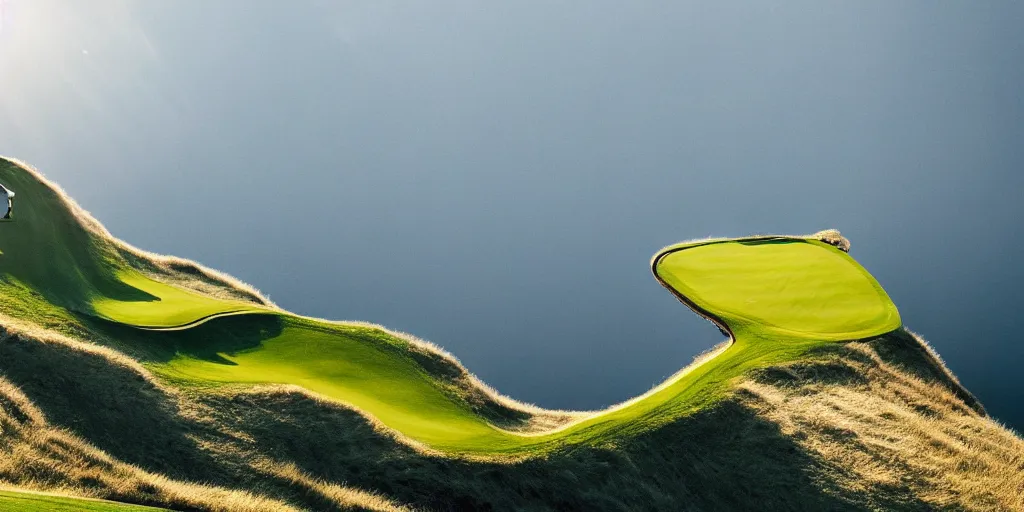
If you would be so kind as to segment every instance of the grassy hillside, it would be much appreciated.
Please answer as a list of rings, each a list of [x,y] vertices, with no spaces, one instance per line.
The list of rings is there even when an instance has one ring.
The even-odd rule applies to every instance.
[[[22,461],[0,467],[0,482],[40,490],[51,489],[142,504],[215,510],[258,510],[262,507],[309,509],[532,509],[737,508],[790,509],[927,508],[937,506],[1011,510],[1023,506],[1024,442],[987,418],[982,408],[920,340],[904,331],[897,310],[879,284],[846,253],[847,242],[831,232],[809,237],[763,237],[695,242],[665,248],[651,262],[655,277],[683,302],[730,333],[730,340],[641,397],[600,412],[547,411],[498,395],[437,347],[378,326],[311,319],[280,310],[248,285],[188,261],[145,253],[118,241],[39,174],[16,162],[0,161],[0,181],[18,193],[17,222],[0,224],[0,349],[0,400],[11,427],[0,434],[0,449]],[[836,469],[853,458],[878,470],[867,475]],[[73,456],[48,457],[54,443],[73,447]],[[931,446],[934,457],[903,451],[904,446]],[[987,484],[1002,478],[1010,487]],[[948,483],[933,476],[956,475]],[[942,431],[941,444],[928,438]]]

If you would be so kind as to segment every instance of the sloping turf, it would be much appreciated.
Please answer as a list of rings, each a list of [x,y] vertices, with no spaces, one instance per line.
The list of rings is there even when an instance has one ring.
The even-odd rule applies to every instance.
[[[712,241],[669,247],[655,259],[654,272],[662,282],[681,297],[722,322],[733,331],[750,330],[759,335],[773,334],[785,337],[830,341],[858,339],[885,333],[900,327],[901,321],[897,310],[882,288],[867,271],[839,249],[822,241],[787,237],[767,237],[742,240]]]
[[[0,183],[17,192],[20,200],[15,221],[3,223],[0,232],[0,277],[4,281],[22,283],[53,304],[130,325],[150,327],[177,327],[191,324],[214,315],[250,311],[266,310],[248,302],[219,300],[150,279],[131,267],[114,247],[113,241],[98,224],[88,222],[83,213],[74,211],[59,191],[20,167],[0,158]]]
[[[443,451],[481,455],[541,452],[564,443],[597,442],[628,433],[642,432],[713,403],[726,390],[728,381],[750,368],[799,358],[806,351],[825,342],[866,338],[895,330],[901,326],[896,308],[876,281],[847,254],[821,241],[798,238],[773,238],[703,242],[671,247],[655,258],[654,270],[659,279],[695,309],[723,324],[734,334],[735,341],[725,352],[632,402],[551,433],[527,436],[500,430],[472,412],[467,405],[445,393],[414,361],[397,353],[385,333],[363,327],[330,324],[284,315],[282,331],[252,349],[221,354],[222,362],[181,354],[154,370],[179,379],[198,381],[295,384],[353,405],[414,440]]]
[[[147,328],[180,328],[221,315],[260,312],[265,312],[269,309],[244,302],[216,299],[151,279],[136,272],[124,271],[117,274],[121,282],[141,292],[136,299],[115,299],[102,296],[94,297],[91,302],[95,314],[102,318],[129,325]]]
[[[0,490],[0,510],[8,512],[156,512],[165,509],[160,509],[135,505],[130,505],[106,501],[71,498],[47,494],[27,493]]]
[[[733,344],[699,366],[689,368],[645,395],[552,432],[526,435],[500,430],[481,416],[441,378],[411,354],[410,343],[379,328],[317,321],[239,301],[217,299],[148,278],[117,253],[109,236],[80,212],[75,212],[53,187],[15,165],[0,161],[0,180],[19,194],[17,221],[0,226],[0,295],[34,301],[33,292],[50,304],[128,326],[168,330],[150,335],[139,351],[161,354],[145,364],[180,385],[207,385],[211,383],[261,383],[294,384],[354,406],[403,435],[437,450],[455,454],[493,455],[542,453],[563,444],[595,444],[646,431],[711,405],[729,390],[729,382],[749,369],[794,360],[824,343],[867,338],[893,331],[902,325],[897,310],[878,283],[845,252],[813,238],[767,237],[696,242],[669,247],[654,257],[652,268],[657,279],[686,304],[733,334]],[[231,333],[215,332],[216,325],[231,322],[220,316],[240,313],[256,314],[250,325],[268,317],[278,324],[239,344]]]

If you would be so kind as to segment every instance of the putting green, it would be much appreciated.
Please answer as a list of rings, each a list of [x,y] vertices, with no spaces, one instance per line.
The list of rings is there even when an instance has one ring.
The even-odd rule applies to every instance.
[[[643,432],[710,405],[727,393],[730,381],[750,369],[795,360],[813,348],[829,342],[859,339],[884,334],[901,327],[899,313],[877,281],[847,254],[824,242],[803,238],[772,237],[698,242],[666,248],[653,260],[654,275],[688,305],[731,330],[735,342],[712,358],[674,377],[647,394],[621,406],[595,414],[555,431],[529,436],[503,430],[488,423],[405,352],[404,341],[373,327],[325,323],[278,312],[283,327],[248,349],[221,352],[216,360],[182,352],[166,363],[150,364],[151,369],[177,381],[294,384],[359,408],[409,438],[444,452],[481,455],[541,453],[558,446],[574,443],[596,443],[632,433]],[[132,318],[144,318],[150,326],[165,313],[144,311],[147,303],[139,303]],[[230,310],[205,304],[196,311]],[[155,287],[146,287],[147,293],[165,293]],[[158,305],[166,310],[178,298]],[[116,314],[128,318],[123,309]]]
[[[684,245],[668,249],[657,258],[654,267],[655,274],[672,289],[704,311],[721,320],[732,330],[752,329],[781,335],[832,341],[856,339],[882,334],[900,327],[901,321],[897,309],[882,288],[866,270],[838,248],[817,240],[772,237],[773,238],[710,242]]]

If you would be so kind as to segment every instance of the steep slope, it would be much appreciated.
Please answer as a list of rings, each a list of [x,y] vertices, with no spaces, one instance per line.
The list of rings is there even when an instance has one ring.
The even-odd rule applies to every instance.
[[[108,467],[124,464],[172,482],[206,482],[205,494],[187,507],[244,511],[259,499],[310,509],[396,509],[402,502],[433,509],[532,508],[655,509],[706,508],[821,509],[964,507],[1013,510],[1024,488],[1021,440],[994,423],[919,340],[902,330],[898,312],[875,280],[844,252],[846,241],[829,232],[815,237],[772,237],[698,242],[666,248],[653,261],[655,276],[689,306],[730,332],[731,340],[642,397],[603,412],[585,413],[543,410],[500,396],[482,384],[449,355],[422,341],[372,325],[320,321],[282,312],[248,286],[187,261],[148,254],[119,242],[39,174],[16,162],[0,161],[0,181],[18,193],[17,221],[0,226],[0,375],[55,433],[73,438],[77,452],[102,453]],[[0,449],[25,455],[22,463],[0,471],[0,481],[37,489],[57,489],[139,503],[182,507],[173,493],[117,483],[150,476],[81,478],[88,461],[53,467],[41,453],[53,438],[36,440],[0,433]],[[944,455],[919,459],[901,446],[940,447]],[[873,459],[876,472],[842,471],[843,463]],[[48,477],[40,479],[26,469],[38,458]],[[239,491],[236,505],[209,497]],[[1010,488],[987,485],[1001,478]]]

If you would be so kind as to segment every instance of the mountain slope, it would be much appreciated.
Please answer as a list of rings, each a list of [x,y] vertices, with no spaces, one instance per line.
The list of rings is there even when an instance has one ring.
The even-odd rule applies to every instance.
[[[0,449],[25,456],[20,463],[0,470],[0,481],[38,489],[60,489],[143,504],[230,510],[257,510],[261,499],[306,509],[394,509],[401,503],[434,509],[489,508],[775,508],[779,509],[924,508],[937,505],[1010,510],[1020,505],[1022,442],[997,425],[917,339],[901,329],[897,311],[874,280],[828,238],[775,237],[687,244],[660,252],[653,265],[656,276],[690,306],[730,331],[735,339],[644,396],[607,411],[588,413],[543,410],[502,397],[482,384],[449,355],[421,341],[372,325],[326,322],[282,312],[251,287],[187,261],[148,254],[121,243],[37,173],[16,162],[0,161],[0,181],[18,193],[17,221],[0,227],[0,370],[11,403],[27,403],[55,437],[38,440],[3,434]],[[837,316],[811,330],[795,330],[770,307],[749,318],[718,292],[735,286],[727,282],[696,283],[689,267],[736,258],[728,273],[786,259],[762,254],[779,250],[804,252],[831,275],[847,272],[868,290],[853,308],[848,294],[813,288],[814,304],[832,304],[813,317]],[[43,453],[62,435],[81,463],[53,464]],[[805,286],[771,291],[768,280],[754,287],[779,300],[808,302]],[[126,467],[124,475],[84,478],[81,471],[96,471],[86,454],[103,454],[105,467]],[[874,460],[878,470],[867,474],[839,470],[851,460]],[[782,272],[798,281],[807,269],[757,268],[752,276]],[[900,451],[903,446],[931,447],[934,458]],[[709,250],[729,252],[705,259],[672,259]],[[16,414],[10,423],[35,433]],[[954,475],[952,483],[929,477],[936,474]],[[987,485],[999,478],[1011,488]],[[888,432],[891,422],[907,428]]]

